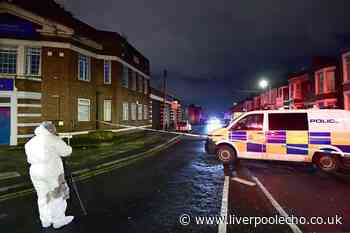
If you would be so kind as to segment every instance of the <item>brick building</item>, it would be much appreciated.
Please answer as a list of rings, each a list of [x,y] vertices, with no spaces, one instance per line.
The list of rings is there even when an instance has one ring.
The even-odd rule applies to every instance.
[[[315,96],[315,106],[319,108],[338,108],[342,107],[342,87],[340,73],[340,69],[338,65],[336,60],[329,62],[314,68],[314,82],[315,88],[314,86]]]
[[[199,124],[203,121],[203,111],[202,107],[197,105],[192,104],[188,106],[187,109],[188,121],[189,119],[190,124],[194,125]]]
[[[342,65],[341,72],[341,83],[342,89],[343,95],[342,93],[343,101],[343,105],[345,110],[350,110],[350,50],[346,50],[348,51],[344,51],[341,55],[341,67]]]
[[[149,96],[150,68],[149,61],[124,38],[117,33],[98,30],[86,24],[75,18],[52,0],[37,0],[35,4],[26,0],[0,1],[0,144],[7,144],[16,145],[18,141],[32,137],[34,128],[42,121],[47,120],[55,122],[61,132],[71,132],[101,129],[116,129],[118,124],[144,126],[149,125]]]
[[[254,105],[253,103],[253,108],[254,110],[258,110],[262,109],[261,106],[261,99],[260,95],[253,97],[253,101]]]
[[[275,108],[278,109],[282,108],[288,105],[289,95],[289,86],[287,85],[283,86],[282,86],[278,88],[277,87],[277,92],[276,103]]]
[[[314,93],[313,89],[314,87],[313,82],[313,78],[309,71],[303,71],[301,72],[289,75],[288,79],[289,83],[289,100],[288,104],[290,108],[295,109],[303,109],[308,108],[313,106],[312,97],[308,95],[310,95],[310,93]]]
[[[161,91],[151,87],[150,103],[151,109],[151,119],[152,127],[156,129],[163,129],[164,126],[166,130],[167,129],[172,128],[176,128],[178,122],[183,121],[183,109],[181,103],[179,99],[171,95],[167,94],[164,101],[164,93]]]
[[[277,94],[278,94],[277,91],[278,91],[277,88],[270,88],[270,89],[260,94],[260,109],[275,109]]]
[[[246,111],[249,112],[247,111],[252,111],[254,108],[254,101],[250,99],[248,99],[244,101],[243,104],[243,109],[241,110]]]

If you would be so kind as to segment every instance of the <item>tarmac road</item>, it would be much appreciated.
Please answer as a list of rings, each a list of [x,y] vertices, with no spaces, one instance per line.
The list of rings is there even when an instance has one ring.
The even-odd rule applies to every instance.
[[[191,224],[183,227],[179,222],[179,218],[183,213],[192,216],[205,216],[216,215],[221,209],[221,196],[223,181],[222,165],[212,157],[205,154],[202,140],[188,138],[155,156],[123,168],[93,178],[82,183],[78,183],[80,193],[88,211],[88,216],[83,217],[74,195],[68,212],[77,217],[72,224],[60,230],[47,229],[41,230],[35,198],[35,194],[21,198],[0,203],[0,226],[1,232],[11,233],[18,232],[66,232],[97,233],[124,232],[217,232],[217,225],[201,225]]]
[[[256,182],[256,178],[261,185],[250,186],[234,181],[230,182],[230,213],[240,216],[281,216],[278,207],[274,206],[272,202],[277,202],[280,208],[289,216],[293,216],[305,218],[310,224],[295,224],[301,232],[350,232],[350,176],[347,174],[327,174],[320,171],[312,166],[306,165],[281,163],[275,162],[260,162],[248,161],[242,161],[239,167],[237,176],[249,181]],[[298,232],[297,230],[292,231],[291,227],[286,228],[280,225],[262,224],[255,227],[248,225],[232,225],[228,226],[228,232]],[[319,224],[311,224],[311,221],[315,221]],[[339,221],[335,221],[337,216]]]

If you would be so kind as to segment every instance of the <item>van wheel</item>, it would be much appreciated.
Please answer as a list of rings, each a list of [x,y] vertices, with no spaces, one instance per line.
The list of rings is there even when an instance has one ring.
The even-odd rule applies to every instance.
[[[322,154],[319,154],[316,160],[316,163],[319,168],[323,171],[328,172],[337,172],[335,171],[339,170],[339,158],[335,155],[326,154],[320,153]]]
[[[219,160],[225,164],[232,163],[237,157],[235,151],[231,147],[226,145],[222,145],[221,147],[220,145],[216,152],[216,155],[218,159]]]

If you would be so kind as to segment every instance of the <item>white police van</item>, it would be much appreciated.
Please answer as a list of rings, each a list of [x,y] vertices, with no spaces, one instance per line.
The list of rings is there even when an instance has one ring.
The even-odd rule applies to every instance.
[[[207,153],[215,154],[222,162],[227,163],[231,162],[236,159],[241,159],[274,160],[315,163],[318,167],[324,171],[329,172],[337,171],[341,166],[348,166],[350,159],[350,112],[343,110],[322,110],[310,109],[308,110],[269,110],[248,112],[237,118],[227,127],[215,130],[210,133],[205,146]]]

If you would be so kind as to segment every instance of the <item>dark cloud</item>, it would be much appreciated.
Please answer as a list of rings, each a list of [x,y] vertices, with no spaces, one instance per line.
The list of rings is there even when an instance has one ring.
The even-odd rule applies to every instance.
[[[90,0],[66,1],[66,6],[73,14],[92,25],[99,28],[117,31],[126,35],[131,43],[149,58],[151,62],[155,85],[159,85],[161,76],[161,70],[165,68],[169,70],[169,88],[177,95],[189,103],[194,102],[202,105],[212,111],[225,110],[231,103],[247,96],[244,92],[235,91],[242,89],[256,89],[257,80],[262,76],[266,76],[276,83],[285,78],[285,73],[291,70],[297,70],[305,67],[309,58],[314,55],[334,55],[343,47],[350,44],[350,22],[347,11],[350,7],[350,1],[346,0],[329,1],[317,0],[263,0],[224,0],[218,1],[188,0],[169,1],[165,0],[131,0],[125,1],[103,0],[96,1]]]

